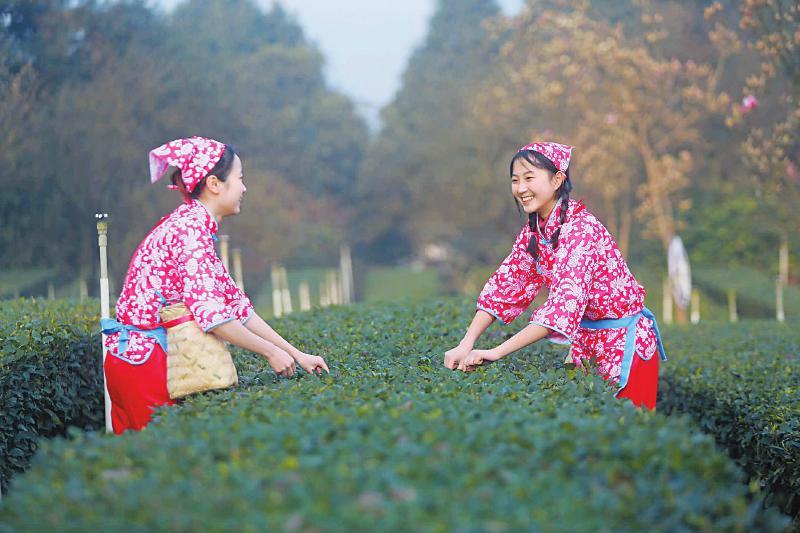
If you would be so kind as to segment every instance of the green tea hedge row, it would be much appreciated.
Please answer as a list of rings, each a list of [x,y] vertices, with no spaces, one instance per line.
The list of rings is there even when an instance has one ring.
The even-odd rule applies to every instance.
[[[744,473],[685,417],[669,418],[659,413],[642,412],[612,397],[602,380],[563,368],[563,352],[543,345],[467,375],[450,372],[441,366],[442,350],[458,341],[471,312],[468,306],[448,304],[396,306],[356,306],[295,315],[275,323],[277,329],[309,351],[325,356],[333,371],[329,377],[302,375],[290,380],[276,379],[263,360],[243,353],[236,356],[242,384],[235,389],[191,397],[178,407],[162,409],[146,430],[113,438],[100,433],[75,433],[73,439],[46,441],[27,474],[17,477],[0,508],[0,521],[7,530],[57,528],[61,530],[298,530],[307,531],[394,530],[468,531],[561,530],[596,531],[654,529],[669,531],[708,530],[781,530],[789,520],[772,509],[762,509],[759,488],[743,484]],[[510,333],[494,329],[494,342]]]
[[[24,470],[38,446],[40,438],[64,435],[69,425],[92,430],[103,426],[102,381],[98,327],[98,307],[96,303],[77,306],[64,301],[17,300],[2,302],[0,310],[0,484],[5,494],[11,476]]]
[[[711,324],[667,332],[671,359],[661,379],[660,406],[667,412],[690,413],[705,430],[712,434],[762,487],[767,495],[767,500],[795,518],[795,526],[800,530],[800,328],[798,322],[782,324],[772,321],[762,321],[743,324]]]

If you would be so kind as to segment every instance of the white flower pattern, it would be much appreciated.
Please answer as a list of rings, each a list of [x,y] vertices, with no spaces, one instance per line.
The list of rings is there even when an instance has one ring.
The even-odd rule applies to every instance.
[[[607,379],[615,381],[619,378],[624,351],[626,330],[622,328],[592,330],[579,327],[583,317],[593,320],[614,319],[635,315],[644,307],[645,291],[630,272],[618,247],[607,229],[580,203],[570,200],[568,216],[560,234],[558,249],[554,252],[551,244],[540,245],[538,265],[534,265],[532,258],[526,250],[533,233],[527,225],[522,228],[508,257],[488,281],[479,296],[477,306],[507,323],[512,322],[529,306],[543,285],[550,290],[545,303],[534,311],[530,321],[551,329],[550,341],[572,344],[571,354],[575,363],[594,358],[600,373]],[[656,352],[657,342],[651,320],[641,317],[637,325],[636,356],[648,361]],[[543,229],[545,239],[551,239],[557,227],[557,213],[554,209]]]
[[[159,223],[145,238],[134,253],[116,308],[117,320],[122,323],[148,329],[158,325],[161,301],[156,291],[160,292],[169,303],[184,302],[200,326],[207,331],[214,326],[233,319],[246,320],[254,310],[248,297],[238,288],[225,269],[214,248],[213,236],[217,231],[217,224],[204,206],[196,201],[181,205]],[[147,360],[155,344],[155,339],[131,331],[128,349],[121,358],[135,364],[140,364]],[[118,358],[119,334],[107,336],[106,349]]]

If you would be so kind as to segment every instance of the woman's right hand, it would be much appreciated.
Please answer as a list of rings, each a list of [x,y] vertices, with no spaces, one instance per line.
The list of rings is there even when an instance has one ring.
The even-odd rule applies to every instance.
[[[452,349],[445,352],[444,362],[444,366],[452,370],[456,370],[460,364],[470,353],[473,347],[472,343],[462,340],[460,344]]]
[[[295,365],[295,361],[287,352],[280,348],[274,346],[270,353],[266,354],[266,357],[270,365],[276,373],[284,377],[290,377],[294,374],[296,369]]]

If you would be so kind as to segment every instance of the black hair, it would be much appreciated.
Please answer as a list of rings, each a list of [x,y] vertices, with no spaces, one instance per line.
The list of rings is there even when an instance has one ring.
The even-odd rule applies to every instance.
[[[232,168],[235,156],[238,155],[235,149],[231,146],[226,144],[222,155],[217,163],[199,183],[195,187],[192,192],[188,191],[181,178],[181,170],[176,168],[170,178],[173,185],[177,186],[187,199],[198,199],[206,185],[206,181],[208,177],[214,175],[222,182],[226,182]]]
[[[558,224],[559,226],[554,233],[552,241],[554,251],[558,246],[558,241],[562,227],[566,219],[567,213],[569,206],[569,197],[573,186],[570,178],[569,167],[564,173],[566,178],[562,183],[555,195],[557,200],[562,200]],[[510,175],[513,175],[513,167],[515,162],[520,159],[523,159],[532,165],[537,168],[546,170],[552,173],[551,179],[559,170],[553,162],[540,152],[533,150],[521,150],[515,154],[510,163]],[[534,260],[538,260],[538,237],[536,227],[536,217],[539,217],[538,213],[532,213],[528,215],[528,224],[530,228],[534,233],[528,245],[527,252],[533,256]],[[519,205],[517,202],[517,207],[519,210]]]

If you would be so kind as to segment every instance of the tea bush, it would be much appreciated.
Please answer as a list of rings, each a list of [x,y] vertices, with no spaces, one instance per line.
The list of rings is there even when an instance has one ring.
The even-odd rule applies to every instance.
[[[86,429],[97,429],[103,425],[101,354],[98,320],[98,306],[96,302],[78,306],[62,301],[15,300],[2,302],[0,310],[0,484],[4,493],[8,487],[8,481],[13,473],[23,471],[37,448],[40,437],[63,436],[70,425]]]
[[[768,501],[795,517],[795,527],[800,531],[800,334],[797,322],[783,325],[773,321],[756,321],[743,324],[713,324],[669,331],[670,363],[662,377],[659,407],[666,412],[690,413],[703,429],[715,435],[718,441],[766,491]]]
[[[467,375],[442,368],[442,351],[458,341],[472,312],[467,304],[432,303],[339,308],[294,315],[274,325],[306,350],[325,356],[333,370],[330,376],[299,375],[292,380],[277,379],[262,358],[240,352],[236,357],[242,384],[234,389],[190,397],[177,408],[163,408],[146,430],[113,438],[100,433],[72,433],[73,439],[46,441],[27,474],[17,477],[0,509],[4,529],[123,530],[369,530],[618,530],[781,530],[789,521],[772,508],[762,508],[759,487],[745,484],[743,472],[686,418],[643,412],[613,398],[601,379],[563,368],[563,348],[540,345]],[[497,328],[490,334],[493,343],[509,335],[511,328]]]

